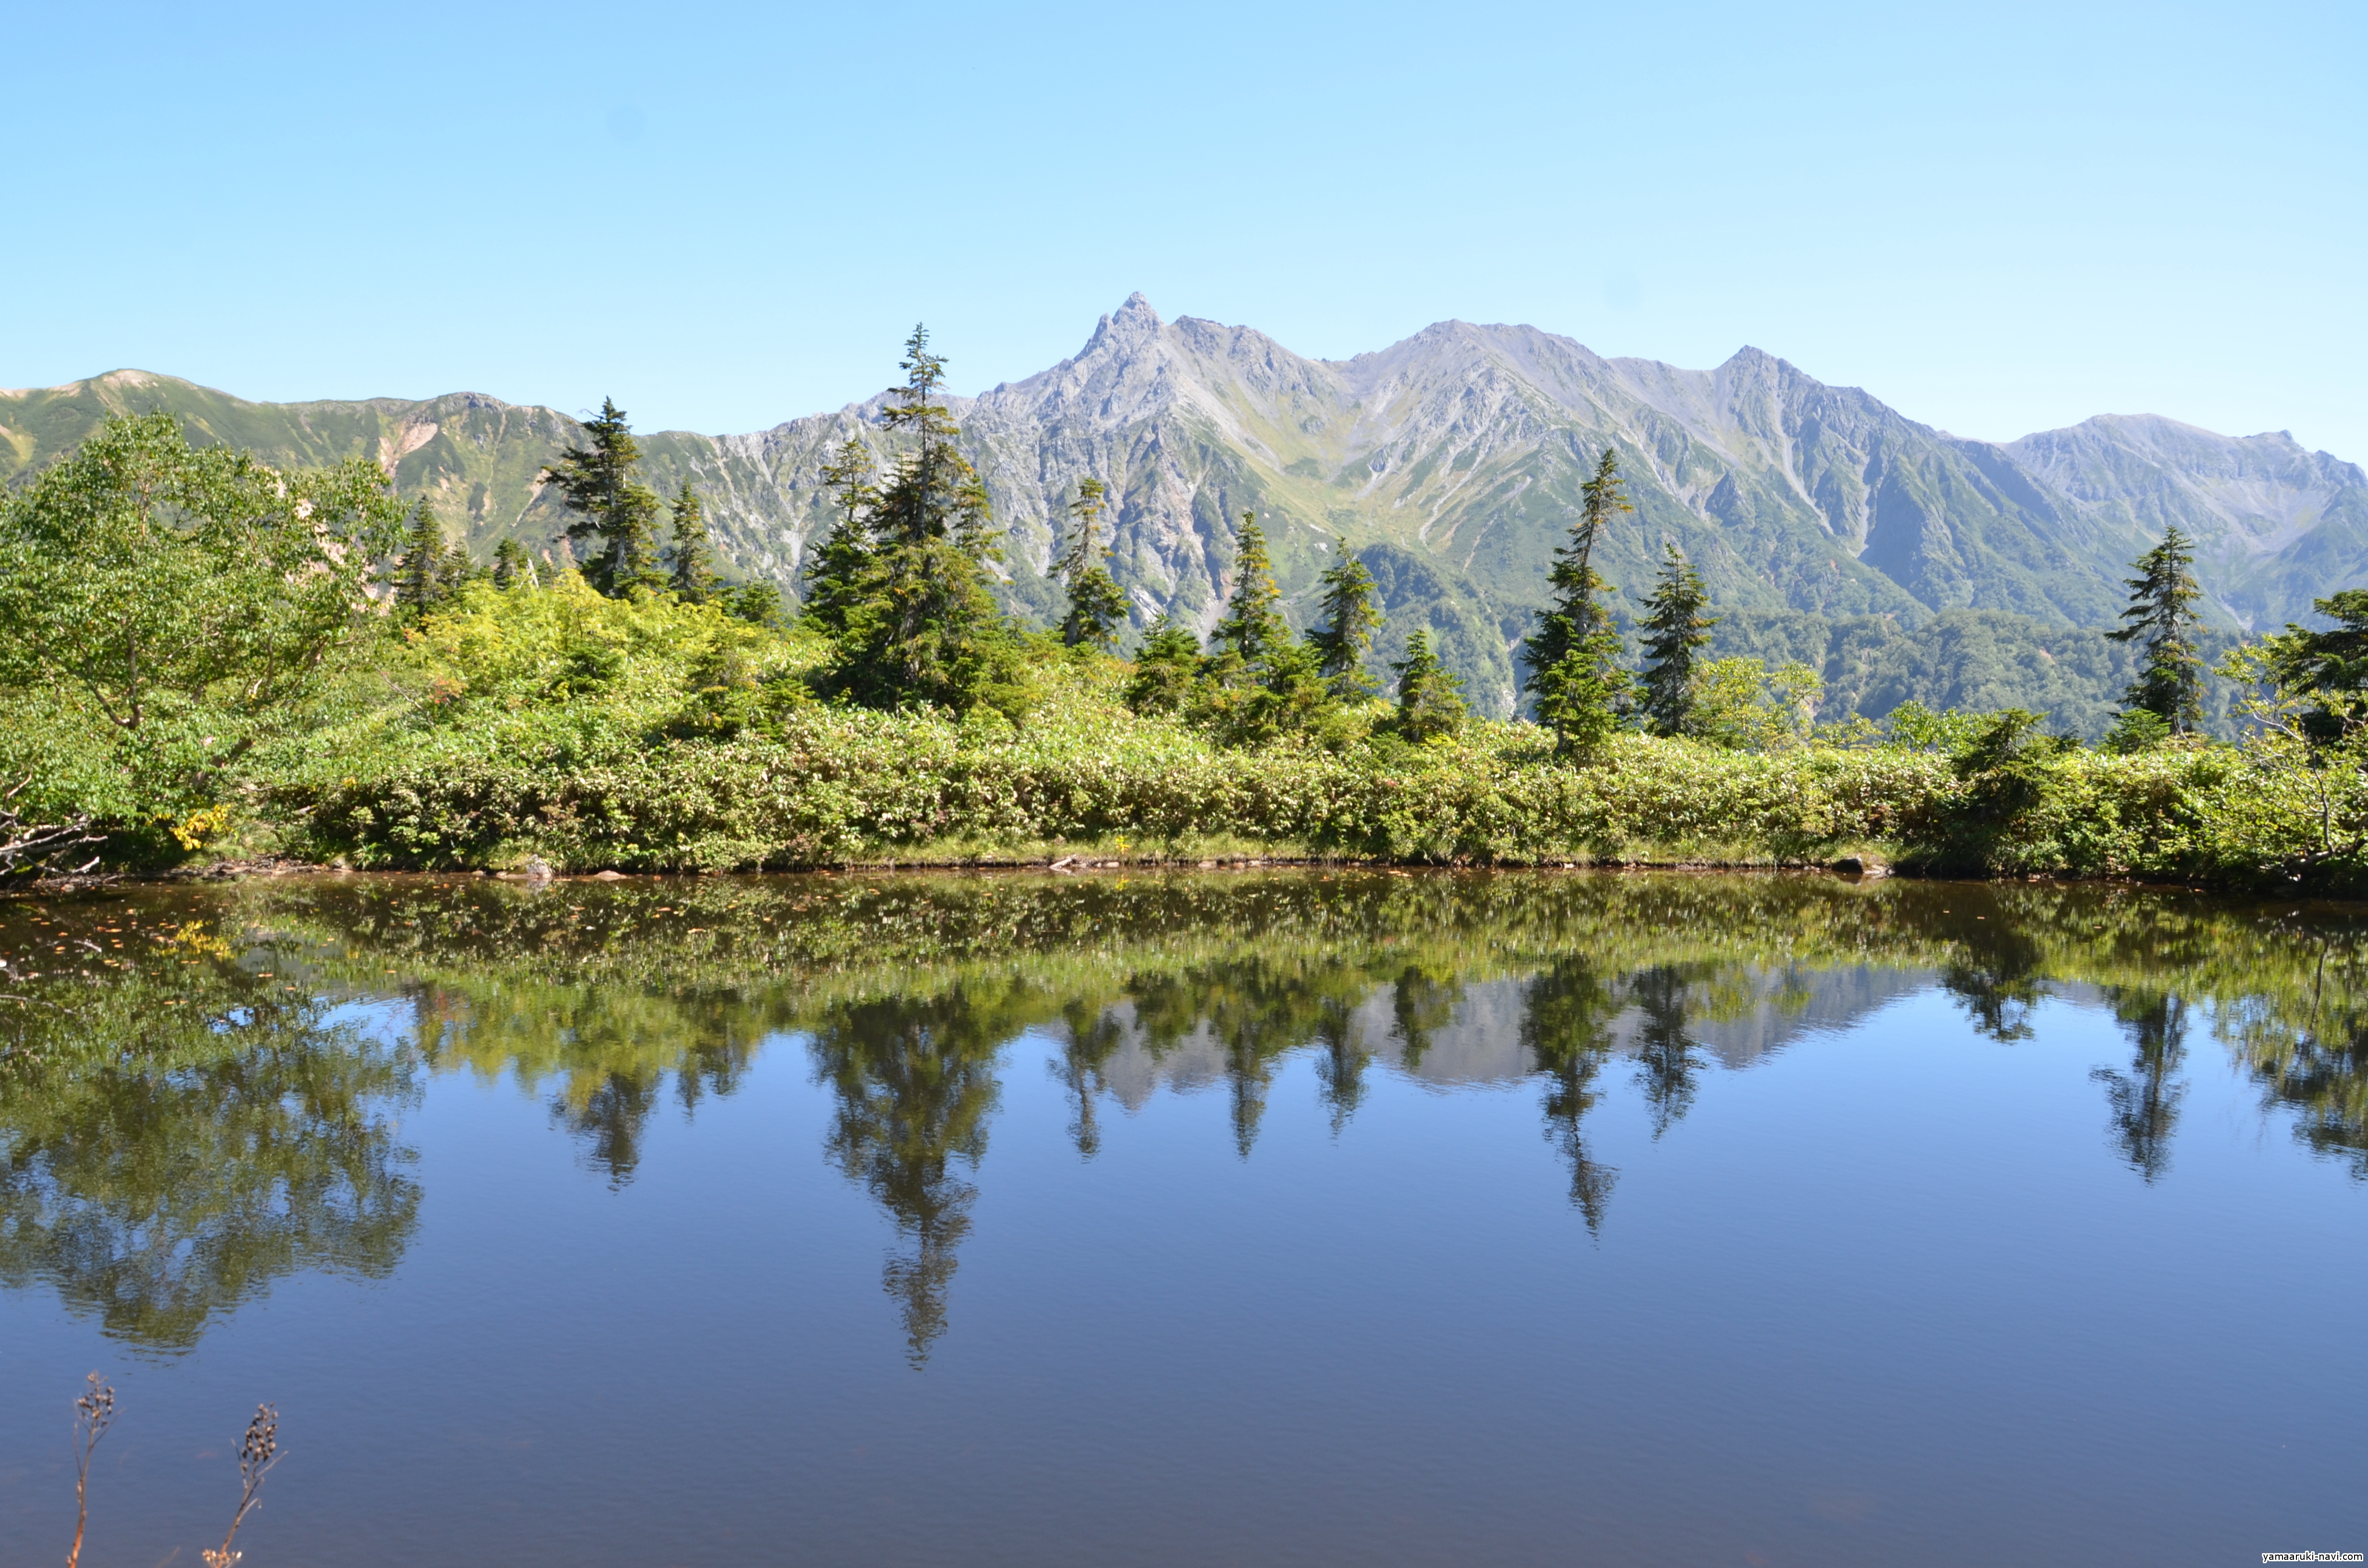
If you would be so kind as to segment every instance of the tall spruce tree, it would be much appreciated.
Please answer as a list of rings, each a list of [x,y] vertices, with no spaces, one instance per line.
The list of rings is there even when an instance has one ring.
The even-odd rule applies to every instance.
[[[833,494],[841,514],[827,538],[810,558],[804,576],[801,613],[803,619],[835,637],[845,632],[847,608],[860,597],[877,566],[879,551],[871,522],[880,502],[878,465],[869,446],[850,437],[819,472],[825,485]]]
[[[946,406],[934,401],[943,388],[945,360],[929,351],[927,329],[916,325],[901,365],[907,379],[882,416],[890,430],[914,438],[914,447],[885,477],[864,519],[873,559],[860,565],[838,610],[838,645],[825,679],[860,702],[879,708],[922,702],[967,712],[997,687],[1011,689],[1019,677],[1017,641],[986,585],[989,563],[1002,559],[985,483],[956,446],[961,433]]]
[[[1404,659],[1391,665],[1398,678],[1396,729],[1406,739],[1418,743],[1458,731],[1467,717],[1459,678],[1446,669],[1432,649],[1428,630],[1417,630],[1410,636]]]
[[[1068,507],[1073,520],[1068,549],[1055,568],[1067,586],[1069,605],[1061,631],[1064,643],[1072,647],[1085,645],[1107,653],[1116,652],[1119,630],[1127,619],[1127,600],[1105,564],[1112,551],[1099,540],[1099,523],[1106,505],[1107,488],[1100,480],[1090,477],[1080,480],[1078,498]]]
[[[719,580],[712,565],[712,551],[701,503],[686,478],[670,507],[670,542],[668,551],[669,585],[685,603],[703,603],[714,597]]]
[[[570,542],[597,544],[586,556],[585,577],[599,593],[620,597],[638,588],[664,587],[654,529],[660,501],[656,494],[638,481],[640,452],[624,413],[605,398],[601,412],[584,425],[590,445],[564,449],[557,461],[546,467],[541,477],[559,489],[566,507],[577,516],[566,530]]]
[[[1292,642],[1290,629],[1279,608],[1281,597],[1274,580],[1266,539],[1253,511],[1244,511],[1236,535],[1235,584],[1226,614],[1212,630],[1211,643],[1214,655],[1239,663],[1236,677],[1262,683],[1275,660]]]
[[[2175,525],[2168,528],[2160,543],[2133,563],[2137,575],[2127,581],[2131,602],[2121,617],[2126,625],[2105,633],[2112,641],[2141,643],[2143,660],[2138,676],[2123,693],[2124,709],[2152,712],[2175,733],[2186,733],[2201,722],[2203,667],[2196,639],[2203,621],[2195,608],[2202,596],[2192,572],[2192,542]]]
[[[1582,507],[1569,540],[1558,550],[1548,580],[1555,597],[1523,645],[1528,684],[1541,722],[1554,729],[1565,751],[1587,751],[1600,744],[1622,721],[1633,699],[1634,681],[1621,666],[1622,642],[1606,608],[1596,601],[1613,589],[1591,565],[1592,550],[1619,515],[1635,509],[1627,499],[1613,449],[1604,449],[1593,475],[1582,484]]]
[[[1614,451],[1606,447],[1591,477],[1582,483],[1582,506],[1568,540],[1557,550],[1548,581],[1554,602],[1540,614],[1538,627],[1523,643],[1524,661],[1532,681],[1559,663],[1594,631],[1605,615],[1596,597],[1613,589],[1591,565],[1591,553],[1605,530],[1623,513],[1634,511],[1625,495]]]
[[[1319,608],[1326,624],[1308,639],[1318,655],[1318,672],[1336,699],[1349,703],[1372,698],[1379,686],[1364,668],[1372,638],[1383,623],[1383,614],[1374,600],[1376,584],[1367,567],[1343,547],[1340,560],[1322,575]]]
[[[1656,733],[1667,736],[1680,733],[1691,703],[1696,653],[1710,642],[1710,630],[1720,618],[1704,614],[1708,596],[1702,578],[1673,541],[1665,541],[1665,559],[1641,625],[1646,633],[1643,648],[1650,665],[1643,678],[1642,708]]]
[[[446,597],[453,565],[441,525],[428,500],[423,495],[416,504],[406,525],[404,547],[396,579],[395,597],[397,604],[413,619],[424,617]]]

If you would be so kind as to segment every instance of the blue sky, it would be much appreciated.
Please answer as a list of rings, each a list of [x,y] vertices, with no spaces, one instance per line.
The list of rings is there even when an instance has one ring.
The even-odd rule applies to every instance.
[[[1257,325],[1298,352],[1336,358],[1382,347],[1441,318],[1531,323],[1613,353],[1708,367],[1748,342],[1958,433],[1999,439],[2103,412],[2158,412],[2234,434],[2272,429],[2368,462],[2367,6],[11,6],[0,74],[17,152],[0,253],[0,385],[45,385],[129,364],[268,399],[477,392],[581,411],[613,394],[643,428],[752,429],[862,396],[892,380],[900,338],[925,318],[964,392],[1038,371],[1077,349],[1099,316],[1138,288],[1163,312]]]

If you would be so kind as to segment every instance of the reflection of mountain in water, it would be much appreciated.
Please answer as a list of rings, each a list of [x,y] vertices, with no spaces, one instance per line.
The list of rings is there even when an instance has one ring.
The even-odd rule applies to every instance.
[[[1480,1086],[1532,1095],[1576,1210],[1600,1227],[1621,1176],[1593,1150],[1592,1113],[1611,1095],[1634,1093],[1658,1138],[1680,1125],[1714,1069],[1743,1070],[1813,1032],[1849,1029],[1906,994],[1937,985],[1975,1032],[2005,1045],[2032,1036],[2046,997],[2112,1011],[2127,1042],[2097,1070],[2109,1146],[2146,1182],[2171,1170],[2190,1054],[2207,1028],[2311,1149],[2368,1176],[2368,929],[2098,887],[1934,884],[1854,889],[1816,878],[1350,877],[1347,874],[1064,882],[1007,879],[571,885],[564,896],[387,881],[257,896],[236,945],[211,930],[212,895],[172,894],[167,923],[142,925],[141,898],[45,914],[0,907],[0,961],[27,1003],[0,1013],[0,1283],[43,1288],[143,1346],[188,1346],[209,1321],[294,1270],[391,1270],[414,1230],[420,1197],[391,1117],[427,1072],[461,1068],[526,1087],[612,1186],[631,1181],[660,1107],[734,1093],[763,1040],[803,1033],[836,1111],[825,1153],[897,1228],[882,1273],[917,1364],[942,1333],[1011,1044],[1051,1042],[1082,1156],[1103,1146],[1106,1112],[1138,1109],[1161,1088],[1224,1094],[1235,1153],[1251,1158],[1281,1063],[1307,1052],[1322,1116],[1346,1133],[1381,1073],[1443,1092]],[[355,1034],[290,975],[375,994],[398,971],[416,1007],[416,1037],[397,1046]],[[302,952],[247,923],[258,911],[306,928]],[[135,975],[128,964],[142,941],[170,947]]]
[[[1520,1084],[1541,1069],[1521,1036],[1528,981],[1499,978],[1451,986],[1444,1020],[1412,1040],[1401,1025],[1398,982],[1374,984],[1349,1014],[1347,1028],[1372,1061],[1419,1084],[1442,1089]],[[1863,967],[1826,971],[1755,969],[1724,980],[1737,1005],[1711,1017],[1690,1013],[1686,1025],[1699,1045],[1724,1067],[1744,1069],[1804,1035],[1849,1029],[1880,1008],[1930,984],[1932,976],[1919,971]],[[1228,1053],[1207,1023],[1169,1043],[1156,1047],[1138,1023],[1132,1000],[1118,1002],[1092,1017],[1091,1027],[1115,1038],[1099,1071],[1106,1094],[1131,1112],[1141,1109],[1160,1088],[1189,1094],[1226,1082]],[[1633,1056],[1648,1021],[1643,1006],[1629,1002],[1609,1022],[1612,1051]],[[1058,1041],[1073,1040],[1076,1023],[1066,1019],[1046,1029]]]

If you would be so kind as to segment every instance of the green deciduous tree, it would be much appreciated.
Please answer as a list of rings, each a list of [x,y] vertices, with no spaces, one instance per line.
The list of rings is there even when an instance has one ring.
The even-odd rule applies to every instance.
[[[1646,634],[1643,649],[1650,664],[1644,676],[1642,709],[1658,734],[1674,735],[1682,732],[1691,706],[1697,653],[1710,642],[1710,629],[1719,619],[1704,613],[1709,597],[1702,578],[1674,542],[1668,542],[1660,573],[1641,624]]]
[[[1078,496],[1069,508],[1072,520],[1069,547],[1054,569],[1068,587],[1068,609],[1060,632],[1066,646],[1089,646],[1102,652],[1115,652],[1127,615],[1127,600],[1105,564],[1111,553],[1108,545],[1100,543],[1099,524],[1106,504],[1107,487],[1096,477],[1080,480]]]
[[[2202,619],[2195,608],[2202,595],[2192,573],[2192,542],[2175,526],[2169,528],[2160,542],[2133,563],[2138,575],[2126,581],[2131,590],[2130,605],[2121,616],[2125,625],[2105,634],[2113,641],[2140,643],[2143,662],[2138,676],[2123,693],[2124,707],[2155,712],[2176,733],[2185,733],[2201,722],[2203,668],[2197,642]]]
[[[606,399],[600,414],[583,425],[590,444],[564,450],[558,460],[544,469],[541,478],[559,488],[565,506],[576,516],[566,532],[571,541],[593,544],[583,574],[604,595],[620,597],[637,588],[655,589],[665,585],[654,531],[660,498],[638,479],[640,451],[624,413]]]
[[[2335,626],[2317,631],[2289,623],[2283,632],[2262,639],[2253,651],[2259,658],[2241,662],[2260,666],[2281,692],[2294,699],[2299,728],[2314,744],[2328,744],[2355,732],[2368,708],[2368,589],[2354,588],[2313,600],[2313,609],[2335,622]]]
[[[95,760],[97,797],[84,808],[118,824],[212,804],[228,787],[224,778],[256,744],[292,725],[380,622],[368,591],[379,564],[397,550],[405,514],[377,466],[360,458],[329,470],[276,472],[227,447],[191,449],[168,414],[110,420],[70,456],[0,503],[0,696],[43,708],[58,749],[42,758],[35,795]]]
[[[713,555],[701,503],[687,479],[670,506],[670,540],[667,557],[669,585],[687,603],[703,603],[715,595],[718,580],[713,566]]]
[[[1461,693],[1462,681],[1440,663],[1425,630],[1417,630],[1409,639],[1405,657],[1391,666],[1398,678],[1396,729],[1403,737],[1417,743],[1457,732],[1467,715]]]
[[[1373,637],[1383,623],[1383,615],[1374,601],[1375,583],[1368,568],[1343,549],[1342,558],[1322,576],[1319,609],[1325,623],[1309,640],[1318,656],[1318,671],[1336,699],[1349,703],[1373,697],[1378,685],[1363,667]]]
[[[1825,687],[1820,674],[1804,664],[1791,662],[1771,670],[1756,659],[1732,658],[1707,662],[1696,669],[1685,733],[1711,744],[1735,750],[1774,751],[1807,744]]]

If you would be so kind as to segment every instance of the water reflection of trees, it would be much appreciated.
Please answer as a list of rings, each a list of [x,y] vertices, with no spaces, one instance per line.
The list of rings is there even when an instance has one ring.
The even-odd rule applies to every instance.
[[[168,986],[130,982],[112,993],[57,1005],[48,1025],[73,1037],[67,1051],[22,1051],[0,1075],[0,1281],[17,1289],[45,1284],[74,1312],[96,1314],[108,1334],[153,1351],[180,1352],[195,1346],[208,1324],[295,1272],[324,1269],[379,1278],[392,1273],[416,1228],[421,1190],[408,1174],[413,1153],[397,1141],[393,1113],[415,1096],[416,1060],[407,1049],[329,1022],[322,1007],[257,976],[232,971]]]
[[[2130,1062],[2100,1071],[2115,1147],[2149,1181],[2168,1168],[2197,1019],[2203,1018],[2308,1147],[2368,1173],[2368,935],[2320,915],[2286,923],[2206,901],[2051,885],[1847,887],[1810,879],[1342,877],[1156,879],[1135,886],[1002,879],[582,885],[533,894],[495,884],[378,883],[242,895],[250,923],[301,926],[324,984],[378,991],[397,970],[420,1007],[418,1035],[389,1046],[338,1033],[290,993],[238,980],[223,960],[160,982],[76,994],[90,1044],[67,1070],[19,1042],[0,1095],[0,1278],[42,1282],[143,1344],[188,1344],[207,1318],[293,1268],[392,1268],[419,1201],[384,1108],[412,1091],[420,1065],[511,1078],[535,1096],[611,1186],[642,1168],[653,1118],[734,1091],[767,1036],[807,1029],[836,1106],[828,1154],[893,1220],[904,1240],[883,1271],[916,1360],[941,1334],[996,1097],[996,1050],[1030,1028],[1053,1032],[1077,1151],[1094,1154],[1121,1054],[1213,1056],[1236,1153],[1254,1152],[1283,1058],[1307,1051],[1321,1112],[1342,1136],[1370,1100],[1378,1059],[1430,1077],[1474,981],[1509,982],[1547,1132],[1586,1223],[1600,1228],[1618,1179],[1590,1119],[1610,1092],[1605,1068],[1625,1056],[1656,1138],[1677,1129],[1703,1090],[1708,1025],[1806,999],[1767,980],[1870,964],[1933,973],[1988,1039],[2028,1039],[2037,1000],[2066,981],[2104,985],[2131,1040]],[[207,1027],[156,1032],[165,1001]]]
[[[2128,1032],[2134,1053],[2129,1072],[2097,1068],[2091,1076],[2106,1086],[2113,1137],[2128,1163],[2151,1184],[2169,1168],[2170,1142],[2186,1087],[2173,1078],[2185,1059],[2188,1010],[2185,1001],[2170,994],[2139,988],[2114,987],[2107,993],[2115,1016]]]
[[[1600,1231],[1618,1171],[1590,1157],[1582,1129],[1586,1116],[1603,1098],[1594,1082],[1615,1049],[1611,1025],[1625,1005],[1585,960],[1562,959],[1525,985],[1521,1041],[1547,1082],[1543,1107],[1547,1132],[1570,1169],[1570,1199],[1582,1212],[1590,1231]]]
[[[910,1359],[919,1366],[946,1328],[947,1293],[977,1189],[956,1170],[957,1163],[975,1172],[986,1148],[986,1119],[999,1101],[995,1054],[1010,1031],[1000,1010],[959,989],[928,999],[884,998],[834,1006],[814,1026],[812,1049],[818,1076],[837,1099],[827,1151],[847,1176],[864,1185],[913,1244],[911,1254],[892,1256],[883,1269],[883,1287],[900,1301]]]

